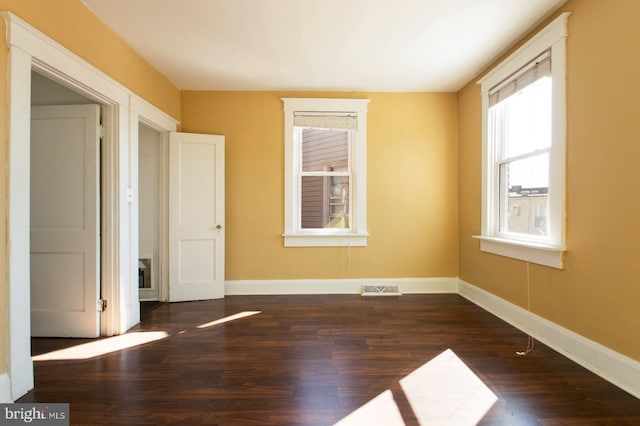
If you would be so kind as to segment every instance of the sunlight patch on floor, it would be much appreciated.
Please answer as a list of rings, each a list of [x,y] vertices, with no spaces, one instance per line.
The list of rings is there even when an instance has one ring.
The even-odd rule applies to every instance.
[[[245,311],[237,314],[232,315],[216,320],[206,323],[197,326],[197,328],[205,328],[225,323],[232,321],[261,313],[263,311]]]
[[[452,350],[448,349],[416,370],[400,380],[400,384],[413,410],[415,416],[421,425],[474,425],[480,421],[497,400],[497,396],[480,380]]]
[[[34,362],[41,361],[76,360],[83,360],[138,346],[168,337],[168,333],[161,331],[155,332],[140,332],[130,333],[98,340],[43,354],[31,357]]]
[[[386,390],[334,425],[337,426],[352,426],[361,425],[374,426],[378,425],[383,426],[401,426],[405,424],[401,414],[394,400],[391,390]]]
[[[465,426],[476,425],[499,398],[458,358],[452,350],[448,349],[440,354],[400,380],[401,391],[411,407],[412,413],[407,414],[406,418],[417,419],[420,425],[432,425]],[[386,390],[335,424],[341,426],[374,425],[405,425],[404,420],[391,390]]]

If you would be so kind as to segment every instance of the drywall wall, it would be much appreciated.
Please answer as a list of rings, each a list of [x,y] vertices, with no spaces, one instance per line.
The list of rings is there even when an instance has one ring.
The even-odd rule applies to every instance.
[[[456,94],[446,94],[239,92],[182,92],[182,129],[186,132],[220,134],[226,136],[226,280],[309,279],[401,277],[457,277],[457,145]],[[284,119],[282,97],[328,97],[369,98],[367,138],[367,196],[369,239],[367,247],[287,248],[283,247],[284,213]]]
[[[480,252],[479,242],[471,237],[480,233],[481,203],[481,111],[480,87],[473,81],[458,93],[459,141],[460,275],[462,279],[524,308],[530,305],[534,313],[636,360],[640,360],[640,314],[638,308],[640,297],[640,263],[637,258],[640,251],[640,199],[634,191],[640,179],[637,121],[640,116],[637,100],[640,96],[640,57],[637,46],[640,34],[637,18],[640,14],[640,2],[633,0],[600,1],[594,0],[572,0],[565,4],[552,18],[565,11],[570,12],[567,45],[567,195],[566,199],[567,249],[563,271]],[[530,301],[528,300],[527,281],[530,285]]]

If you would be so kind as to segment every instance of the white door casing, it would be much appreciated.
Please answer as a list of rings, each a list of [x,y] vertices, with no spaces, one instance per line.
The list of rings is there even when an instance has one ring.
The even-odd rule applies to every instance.
[[[223,136],[171,132],[170,136],[169,161],[169,296],[170,302],[224,298],[225,207],[224,180],[225,148]]]
[[[105,129],[102,169],[103,186],[102,255],[101,267],[103,275],[102,292],[109,302],[101,318],[102,334],[109,335],[123,333],[140,319],[133,307],[137,307],[137,262],[131,262],[131,246],[137,232],[132,210],[130,181],[137,172],[137,166],[131,158],[134,140],[129,137],[129,114],[135,115],[135,124],[140,119],[163,132],[175,131],[178,121],[142,98],[10,12],[2,11],[0,15],[6,24],[6,41],[8,46],[7,73],[7,232],[7,265],[6,276],[8,283],[7,317],[8,323],[7,374],[0,374],[0,395],[8,395],[12,402],[34,387],[33,362],[31,355],[30,284],[30,142],[31,72],[35,71],[59,82],[104,106],[103,122]]]
[[[33,107],[31,115],[31,244],[31,323],[33,336],[79,337],[97,337],[100,333],[100,315],[97,304],[99,298],[100,254],[99,228],[100,220],[99,198],[100,172],[99,147],[99,105]]]

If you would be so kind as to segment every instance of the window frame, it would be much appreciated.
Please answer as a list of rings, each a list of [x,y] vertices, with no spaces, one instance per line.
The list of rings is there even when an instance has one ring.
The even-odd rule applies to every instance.
[[[368,239],[366,205],[366,171],[367,109],[369,99],[288,98],[287,98],[281,98],[284,104],[284,142],[285,148],[284,163],[284,236],[284,247],[366,246]],[[294,119],[296,112],[332,115],[348,113],[357,116],[357,128],[350,131],[349,153],[351,164],[351,184],[350,229],[329,228],[317,229],[301,228],[301,197],[299,180],[301,167],[301,148],[296,141]]]
[[[565,171],[566,117],[566,46],[568,13],[563,13],[478,81],[482,96],[482,212],[481,235],[474,237],[480,239],[480,251],[487,252],[560,269],[564,269],[565,235]],[[552,123],[551,146],[549,150],[549,188],[548,193],[549,213],[549,224],[548,235],[543,238],[512,233],[500,232],[500,196],[499,187],[498,152],[497,141],[490,140],[489,115],[489,93],[491,89],[507,80],[546,50],[550,50],[551,62],[552,92]]]

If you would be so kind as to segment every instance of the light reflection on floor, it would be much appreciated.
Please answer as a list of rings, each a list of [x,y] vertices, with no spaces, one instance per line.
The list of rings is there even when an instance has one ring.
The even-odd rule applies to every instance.
[[[401,413],[394,400],[393,394],[390,390],[386,390],[337,423],[336,426],[358,426],[362,425],[373,426],[402,426],[405,424]]]
[[[197,326],[197,328],[205,328],[221,324],[235,320],[259,314],[263,311],[245,311],[237,314],[232,315],[216,320],[206,323]]]
[[[451,349],[448,349],[400,380],[400,386],[413,411],[411,418],[416,418],[421,425],[451,425],[459,426],[474,425],[479,422],[498,399],[496,395],[459,359]],[[372,425],[405,425],[402,416],[391,391],[387,390],[335,424],[341,426]]]
[[[164,331],[150,331],[146,332],[132,332],[117,336],[105,338],[59,350],[53,351],[31,357],[34,362],[69,360],[83,360],[93,358],[118,351],[138,346],[170,337],[168,333]],[[206,323],[197,326],[196,328],[201,329],[243,318],[261,313],[261,311],[245,311]],[[187,332],[187,330],[183,330],[176,334],[181,334]]]
[[[107,338],[102,339],[43,354],[37,355],[32,357],[34,362],[43,361],[73,360],[80,360],[92,358],[155,341],[169,337],[168,333],[161,331],[155,331],[153,332],[135,332]]]

